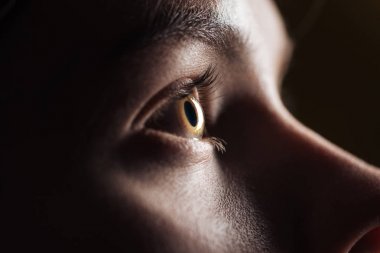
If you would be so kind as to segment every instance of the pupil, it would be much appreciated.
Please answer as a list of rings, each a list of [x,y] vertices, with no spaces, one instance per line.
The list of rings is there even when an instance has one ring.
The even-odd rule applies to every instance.
[[[190,102],[186,101],[185,100],[184,107],[185,113],[190,124],[194,127],[197,125],[198,121],[196,112],[194,107]]]

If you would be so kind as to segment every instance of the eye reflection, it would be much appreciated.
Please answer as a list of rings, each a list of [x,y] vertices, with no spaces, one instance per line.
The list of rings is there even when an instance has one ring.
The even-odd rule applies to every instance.
[[[178,101],[178,112],[180,119],[180,121],[184,126],[189,133],[189,134],[194,136],[195,138],[199,138],[203,136],[205,122],[202,108],[198,100],[192,95],[188,95],[188,96]]]

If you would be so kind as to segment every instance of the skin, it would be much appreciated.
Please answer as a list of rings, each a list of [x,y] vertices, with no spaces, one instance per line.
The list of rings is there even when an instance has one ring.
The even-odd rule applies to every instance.
[[[202,39],[184,36],[177,40],[164,37],[137,49],[125,39],[137,37],[144,25],[141,13],[151,12],[154,1],[67,1],[32,1],[21,10],[1,41],[2,67],[1,83],[9,84],[5,90],[9,98],[3,110],[7,124],[3,127],[5,151],[2,160],[2,195],[1,226],[5,236],[3,246],[10,252],[34,248],[40,252],[312,252],[348,252],[361,237],[379,225],[380,205],[380,174],[379,170],[330,143],[300,123],[287,112],[280,99],[280,84],[292,51],[292,45],[275,5],[271,1],[253,0],[203,1],[203,8],[213,8],[219,21],[232,27],[241,38],[233,37],[235,44],[224,48],[216,48]],[[209,134],[227,141],[226,153],[219,153],[207,139],[194,139],[183,128],[157,129],[144,124],[160,109],[159,104],[167,98],[160,96],[156,104],[151,99],[178,80],[190,79],[202,74],[212,64],[218,74],[215,95],[209,106],[209,119],[206,125]],[[114,48],[121,48],[123,53],[114,54]],[[190,1],[194,5],[202,5],[202,1]],[[175,3],[186,5],[186,1]]]

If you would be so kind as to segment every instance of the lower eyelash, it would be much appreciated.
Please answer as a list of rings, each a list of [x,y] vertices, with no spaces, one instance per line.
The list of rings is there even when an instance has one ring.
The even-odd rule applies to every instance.
[[[213,145],[216,149],[216,150],[222,154],[226,152],[226,148],[227,142],[220,138],[216,137],[206,137],[203,139]]]

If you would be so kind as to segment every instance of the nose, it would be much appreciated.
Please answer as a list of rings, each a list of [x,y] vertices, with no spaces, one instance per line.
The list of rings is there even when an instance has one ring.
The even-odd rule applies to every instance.
[[[221,160],[233,175],[242,179],[246,187],[250,191],[253,204],[258,209],[271,228],[273,244],[283,252],[349,252],[361,239],[374,234],[369,232],[380,226],[380,172],[377,168],[366,163],[325,140],[320,136],[304,126],[291,116],[283,106],[269,106],[261,105],[249,99],[240,99],[239,102],[229,104],[221,115],[217,132],[224,137],[228,144],[226,154],[222,156]],[[379,232],[374,239],[380,242]],[[380,252],[379,248],[370,252]]]

